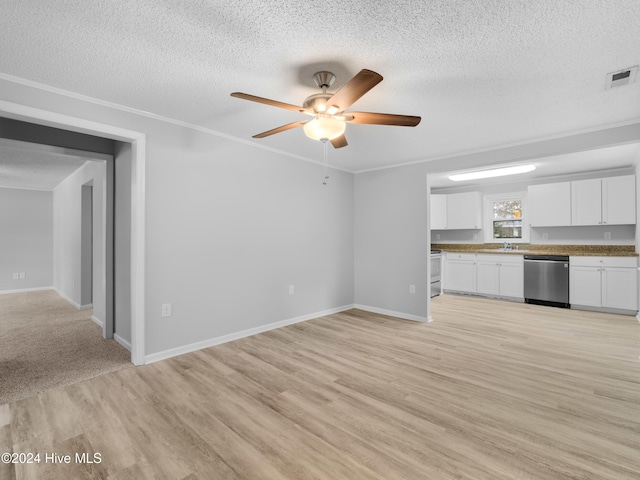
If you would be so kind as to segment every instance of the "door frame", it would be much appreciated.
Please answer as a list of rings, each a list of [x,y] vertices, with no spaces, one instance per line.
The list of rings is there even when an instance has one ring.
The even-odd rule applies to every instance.
[[[141,365],[145,363],[145,178],[146,156],[146,137],[144,133],[113,126],[19,104],[0,100],[0,115],[9,118],[86,134],[117,140],[131,144],[132,153],[131,168],[131,360],[134,365]]]

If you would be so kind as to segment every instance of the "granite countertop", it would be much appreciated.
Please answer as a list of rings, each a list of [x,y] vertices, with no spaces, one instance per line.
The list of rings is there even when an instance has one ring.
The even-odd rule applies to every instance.
[[[432,244],[431,248],[441,250],[446,252],[496,254],[531,255],[559,255],[582,256],[609,256],[638,257],[634,246],[602,245],[558,245],[520,244],[512,245],[512,250],[502,250],[502,246],[498,244]]]

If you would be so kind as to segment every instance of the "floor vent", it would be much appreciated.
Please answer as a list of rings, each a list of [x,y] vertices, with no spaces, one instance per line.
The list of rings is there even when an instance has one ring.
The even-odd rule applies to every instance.
[[[625,85],[632,83],[635,81],[638,65],[615,72],[611,72],[606,75],[606,89],[608,89]]]

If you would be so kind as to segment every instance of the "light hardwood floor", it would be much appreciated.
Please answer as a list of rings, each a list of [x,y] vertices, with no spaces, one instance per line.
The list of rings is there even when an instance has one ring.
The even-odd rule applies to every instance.
[[[640,326],[635,318],[534,306],[446,294],[433,300],[433,324],[421,324],[354,310],[302,323],[142,367],[126,369],[0,407],[0,451],[72,454],[72,464],[0,465],[0,479],[152,479],[350,480],[449,479],[572,479],[637,480],[640,476]],[[75,453],[101,454],[101,464],[75,463]]]

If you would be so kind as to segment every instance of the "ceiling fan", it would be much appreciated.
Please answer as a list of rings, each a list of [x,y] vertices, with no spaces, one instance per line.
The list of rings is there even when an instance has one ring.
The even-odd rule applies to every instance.
[[[344,85],[335,93],[326,92],[335,80],[335,74],[325,71],[317,72],[313,77],[317,86],[322,89],[322,93],[313,94],[304,100],[302,107],[240,92],[231,93],[231,96],[302,113],[314,117],[312,120],[294,122],[254,135],[253,138],[261,138],[302,126],[306,135],[310,138],[324,142],[329,141],[337,149],[348,145],[345,135],[346,123],[359,124],[369,124],[403,126],[415,126],[420,123],[421,117],[415,116],[365,112],[345,112],[349,107],[366,93],[383,80],[382,76],[370,70],[363,69]]]

